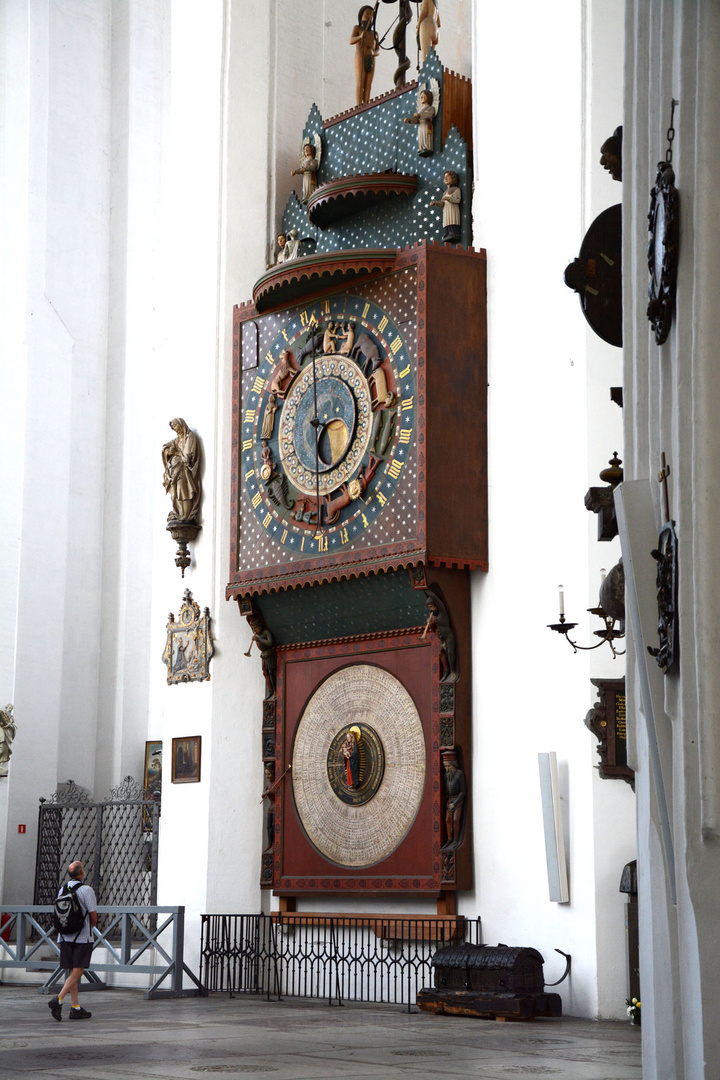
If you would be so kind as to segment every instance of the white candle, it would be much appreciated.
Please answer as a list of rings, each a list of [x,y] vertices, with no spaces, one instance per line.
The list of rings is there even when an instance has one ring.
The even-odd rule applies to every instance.
[[[559,612],[560,616],[564,616],[564,592],[563,587],[561,584],[559,587]]]

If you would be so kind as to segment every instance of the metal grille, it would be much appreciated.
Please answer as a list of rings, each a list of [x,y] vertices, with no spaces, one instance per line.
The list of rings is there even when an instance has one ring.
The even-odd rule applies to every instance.
[[[149,797],[131,777],[126,777],[104,802],[93,802],[89,792],[71,781],[59,786],[51,799],[40,799],[34,904],[52,904],[67,875],[67,865],[79,858],[85,866],[86,881],[95,891],[98,905],[147,907],[156,904],[159,803]],[[103,929],[103,920],[100,916],[97,924]]]
[[[202,915],[202,928],[200,980],[209,991],[248,992],[270,995],[327,999],[329,1004],[346,1001],[391,1003],[412,1006],[420,988],[432,985],[431,955],[443,944],[467,942],[477,944],[481,943],[481,920],[458,917],[416,919],[399,916],[321,916],[279,915]]]

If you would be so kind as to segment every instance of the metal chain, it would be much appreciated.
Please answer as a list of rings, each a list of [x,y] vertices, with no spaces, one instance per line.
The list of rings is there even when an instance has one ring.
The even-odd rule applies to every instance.
[[[671,119],[667,134],[668,146],[665,159],[669,165],[672,161],[672,143],[675,137],[674,116],[675,107],[679,104],[679,101],[675,99],[671,99]]]

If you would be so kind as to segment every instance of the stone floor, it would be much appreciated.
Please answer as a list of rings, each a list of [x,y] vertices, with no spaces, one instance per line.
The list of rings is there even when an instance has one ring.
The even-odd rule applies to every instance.
[[[319,1080],[351,1075],[359,1080],[442,1080],[505,1080],[517,1076],[556,1077],[560,1080],[641,1080],[640,1030],[627,1023],[586,1021],[570,1018],[522,1023],[505,1023],[407,1012],[398,1007],[350,1005],[330,1007],[322,1003],[293,1000],[270,1002],[252,997],[214,996],[145,1002],[140,991],[112,990],[81,995],[81,1002],[94,1013],[89,1021],[68,1023],[66,1003],[62,1024],[52,1020],[45,998],[32,987],[0,987],[0,1080],[20,1080],[32,1074],[44,1080],[125,1080],[198,1080],[215,1075],[228,1078],[267,1074],[271,1080]]]

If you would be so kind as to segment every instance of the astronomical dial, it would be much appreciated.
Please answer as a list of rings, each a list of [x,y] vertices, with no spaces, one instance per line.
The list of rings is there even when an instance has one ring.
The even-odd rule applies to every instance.
[[[416,438],[416,369],[399,328],[379,306],[358,296],[338,295],[297,311],[275,338],[260,365],[250,391],[242,422],[242,471],[246,497],[258,522],[270,537],[288,551],[306,556],[340,549],[368,532],[393,499]]]
[[[416,817],[426,783],[426,749],[421,720],[411,695],[399,680],[389,672],[368,663],[342,667],[322,683],[309,700],[296,729],[292,759],[292,788],[296,808],[307,838],[321,855],[336,865],[351,868],[369,867],[388,857],[402,842]]]

